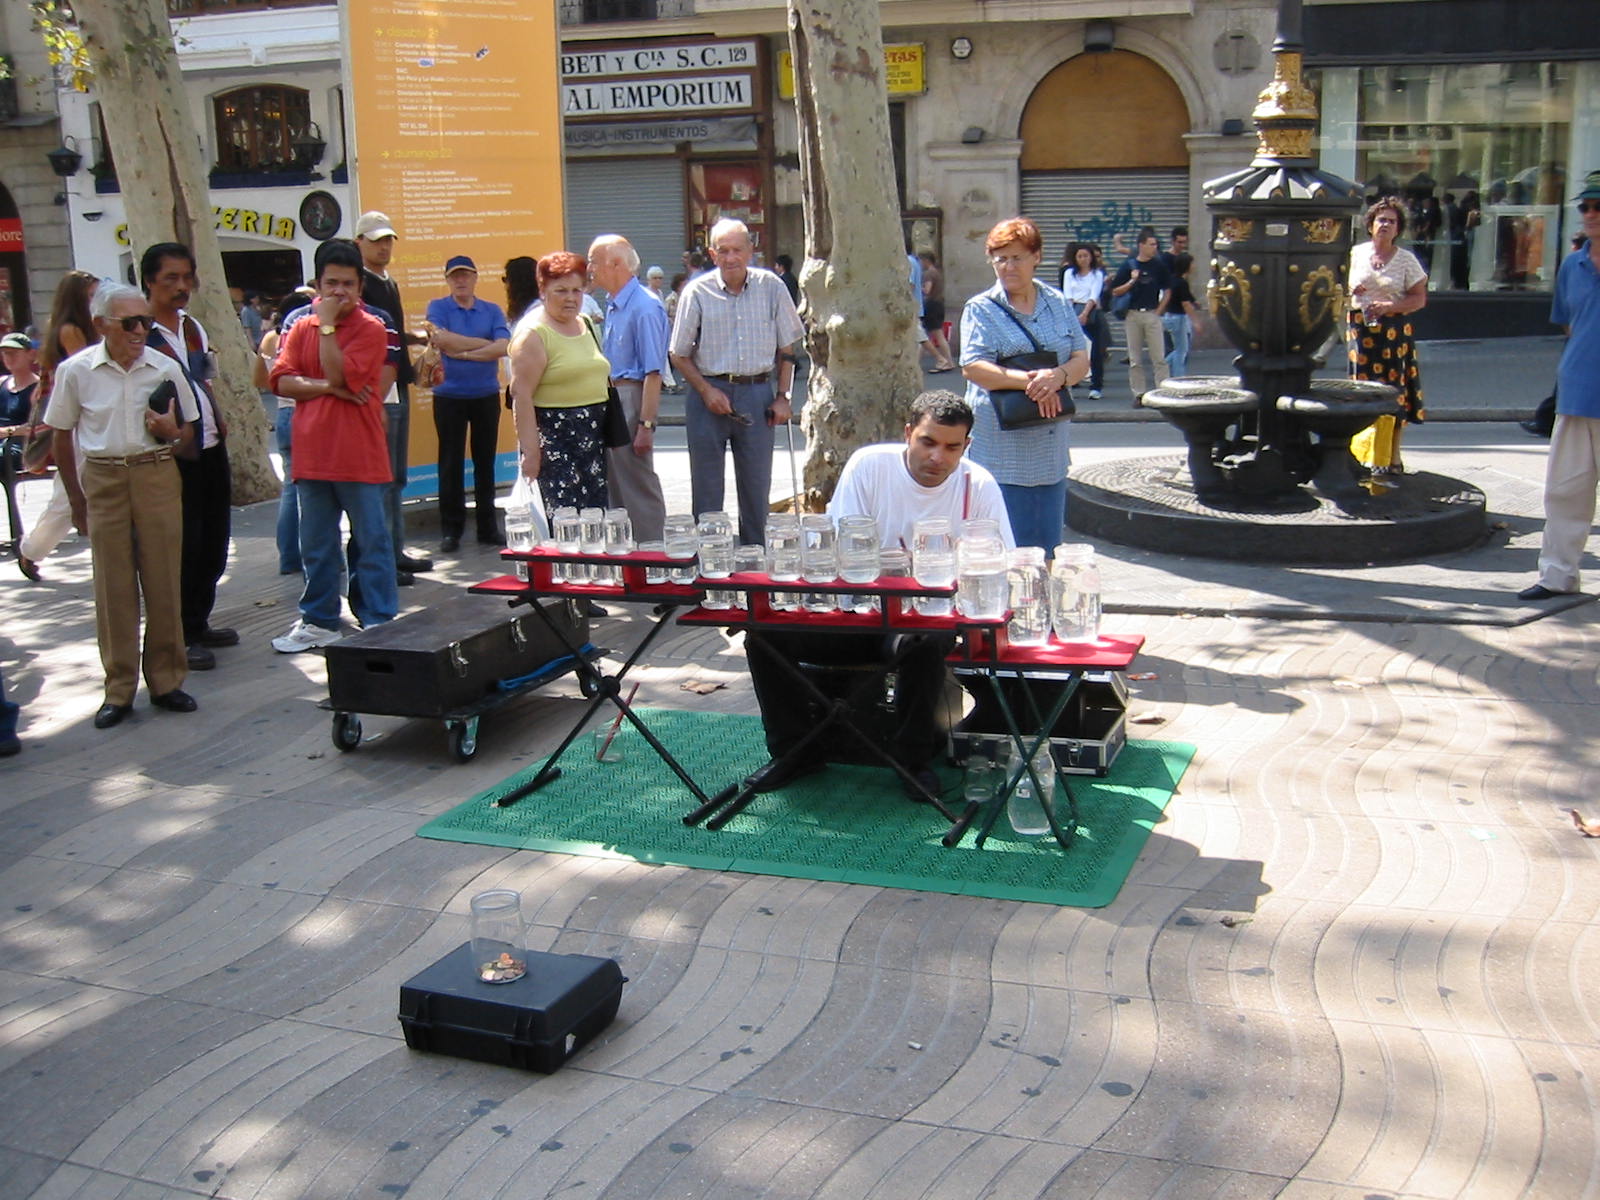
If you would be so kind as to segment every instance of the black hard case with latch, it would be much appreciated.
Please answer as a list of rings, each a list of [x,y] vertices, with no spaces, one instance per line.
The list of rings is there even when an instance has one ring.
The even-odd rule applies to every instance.
[[[511,983],[487,984],[474,977],[471,945],[467,942],[402,985],[398,1015],[409,1048],[547,1073],[553,1072],[615,1019],[625,978],[615,960],[590,956],[527,952],[527,975]]]
[[[571,652],[529,605],[509,606],[503,598],[462,594],[363,631],[326,647],[330,707],[338,711],[411,717],[444,717],[470,709],[498,691],[499,682],[522,677]],[[565,630],[575,646],[588,644],[588,620],[569,600],[538,601],[556,626]]]

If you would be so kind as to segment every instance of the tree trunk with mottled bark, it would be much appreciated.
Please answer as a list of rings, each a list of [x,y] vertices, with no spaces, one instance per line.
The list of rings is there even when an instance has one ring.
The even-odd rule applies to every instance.
[[[192,120],[164,0],[73,0],[73,7],[92,66],[94,84],[115,161],[136,262],[143,249],[158,242],[176,241],[190,246],[197,263],[198,286],[188,310],[203,325],[219,360],[214,395],[229,428],[228,445],[235,505],[275,498],[281,487],[269,460],[266,426],[253,378],[253,352],[228,296],[199,137]]]
[[[802,424],[808,443],[803,482],[808,507],[819,507],[830,496],[848,455],[865,444],[902,438],[906,408],[922,388],[916,306],[912,293],[893,167],[879,8],[877,0],[789,0],[789,28],[796,84],[807,257],[800,273],[812,366]]]

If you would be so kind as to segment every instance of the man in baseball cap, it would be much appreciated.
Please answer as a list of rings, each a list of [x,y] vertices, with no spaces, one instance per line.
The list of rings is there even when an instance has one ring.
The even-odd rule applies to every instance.
[[[409,353],[401,353],[395,384],[385,399],[386,430],[393,480],[385,492],[385,507],[395,551],[398,585],[410,585],[412,573],[432,569],[432,560],[425,555],[414,554],[405,549],[402,498],[407,479],[409,432],[411,409],[409,388],[416,378]],[[355,224],[355,239],[363,260],[362,302],[387,313],[405,345],[421,344],[426,340],[408,332],[398,284],[387,272],[398,236],[387,214],[374,210],[360,214]]]
[[[475,522],[477,541],[484,545],[503,545],[495,504],[495,465],[500,407],[499,361],[507,352],[510,333],[505,314],[498,306],[475,296],[478,271],[472,258],[463,254],[450,257],[443,268],[450,294],[430,301],[427,310],[430,341],[440,350],[445,378],[433,389],[433,413],[438,439],[439,503],[442,553],[455,553],[465,528],[467,513],[464,489],[464,467],[469,438],[474,471]]]

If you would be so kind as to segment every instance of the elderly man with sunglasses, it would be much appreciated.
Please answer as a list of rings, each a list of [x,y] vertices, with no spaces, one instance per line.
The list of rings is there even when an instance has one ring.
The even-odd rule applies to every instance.
[[[138,291],[121,283],[101,282],[90,309],[101,340],[60,364],[43,420],[53,429],[56,461],[71,501],[74,524],[91,539],[97,635],[105,677],[104,702],[94,717],[95,728],[108,729],[130,714],[141,665],[139,626],[142,599],[145,621],[141,662],[152,705],[173,712],[194,712],[197,702],[182,689],[188,670],[182,619],[180,581],[183,532],[182,491],[173,449],[192,437],[199,410],[181,367],[169,357],[146,349],[152,322],[150,302]],[[81,479],[76,464],[79,453],[83,459]]]
[[[1521,600],[1536,601],[1579,591],[1579,566],[1593,521],[1600,478],[1600,171],[1590,172],[1576,200],[1584,242],[1562,262],[1557,277],[1550,321],[1565,328],[1569,336],[1558,369],[1557,410],[1547,464],[1544,498],[1546,520],[1537,582],[1518,593]]]

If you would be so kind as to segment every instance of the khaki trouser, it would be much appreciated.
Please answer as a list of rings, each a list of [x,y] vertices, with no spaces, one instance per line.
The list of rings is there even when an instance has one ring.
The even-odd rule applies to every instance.
[[[1577,591],[1581,584],[1579,568],[1591,531],[1596,505],[1596,488],[1600,481],[1600,419],[1566,415],[1556,416],[1548,457],[1544,492],[1545,526],[1539,560],[1539,583],[1555,592]]]
[[[1130,310],[1126,315],[1125,329],[1130,365],[1130,382],[1133,395],[1137,400],[1147,389],[1141,350],[1147,348],[1153,366],[1155,381],[1151,386],[1158,386],[1169,378],[1169,369],[1165,360],[1165,350],[1161,317],[1153,310]]]
[[[181,618],[180,583],[182,539],[181,485],[175,461],[168,459],[129,466],[87,459],[81,476],[87,503],[94,576],[97,636],[105,677],[105,702],[120,705],[131,705],[136,690],[141,661],[139,626],[142,595],[145,621],[142,661],[145,681],[152,697],[180,688],[188,672]]]
[[[663,535],[665,508],[662,486],[653,466],[653,452],[640,457],[630,445],[607,449],[608,495],[611,506],[625,508],[629,514],[635,540],[639,542],[660,540]],[[615,384],[626,415],[629,429],[636,434],[641,410],[643,385],[641,381],[618,379]]]

